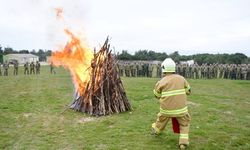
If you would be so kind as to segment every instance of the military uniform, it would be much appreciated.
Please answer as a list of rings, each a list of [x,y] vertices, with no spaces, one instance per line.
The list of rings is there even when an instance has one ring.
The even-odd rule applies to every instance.
[[[53,63],[51,63],[50,66],[50,73],[52,74],[56,74],[55,70],[54,69]]]
[[[15,62],[14,65],[14,70],[13,74],[16,75],[18,75],[18,62]]]
[[[7,61],[3,64],[4,74],[4,76],[8,76],[8,72],[9,64]]]
[[[29,74],[29,68],[28,70],[29,65],[27,61],[24,65],[24,74]]]
[[[30,74],[35,74],[35,66],[34,62],[31,62],[30,67]]]
[[[125,63],[125,73],[126,77],[130,77],[130,67],[128,63]]]
[[[134,64],[131,64],[131,74],[133,77],[137,77],[137,70],[136,63],[132,63]]]
[[[154,65],[150,64],[148,66],[148,77],[152,77],[153,66]]]
[[[242,76],[241,74],[242,78],[242,79],[247,80],[247,66],[245,65],[240,66],[242,67],[241,72]]]
[[[248,64],[247,67],[247,80],[250,80],[250,64]]]
[[[36,70],[36,74],[40,74],[40,63],[37,61],[35,66]]]
[[[241,72],[241,66],[239,65],[237,65],[236,70],[236,79],[241,79],[241,74],[242,70]]]
[[[143,74],[143,66],[141,62],[138,64],[138,76],[142,76]]]
[[[152,64],[152,77],[155,78],[158,76],[158,71],[157,64]]]
[[[0,64],[0,76],[2,76],[2,74],[1,63]]]

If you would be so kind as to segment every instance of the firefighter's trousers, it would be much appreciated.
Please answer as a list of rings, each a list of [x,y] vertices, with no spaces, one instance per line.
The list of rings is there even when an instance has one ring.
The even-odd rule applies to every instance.
[[[189,129],[191,118],[191,117],[188,112],[186,115],[179,117],[175,117],[177,120],[179,124],[180,131],[179,140],[179,144],[183,144],[188,145],[189,143],[189,138],[188,133],[189,135]],[[155,130],[158,134],[159,133],[164,130],[167,124],[171,119],[172,118],[161,113],[158,113],[156,122],[152,124],[152,126]]]

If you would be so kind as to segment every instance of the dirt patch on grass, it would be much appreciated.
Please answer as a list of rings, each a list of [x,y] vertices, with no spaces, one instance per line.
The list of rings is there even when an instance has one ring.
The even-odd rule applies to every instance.
[[[27,118],[33,115],[33,113],[23,113],[23,117]]]
[[[80,118],[80,119],[76,121],[79,123],[83,124],[88,122],[92,122],[97,120],[97,118],[93,117],[82,117],[84,118]]]

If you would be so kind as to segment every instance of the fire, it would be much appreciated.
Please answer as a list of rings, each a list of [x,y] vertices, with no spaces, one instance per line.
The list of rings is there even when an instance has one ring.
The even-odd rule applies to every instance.
[[[70,40],[63,49],[59,51],[53,52],[51,58],[51,62],[56,66],[63,66],[67,69],[69,69],[72,75],[73,81],[76,89],[78,90],[79,94],[83,94],[81,93],[84,92],[86,84],[90,79],[91,67],[91,61],[94,56],[93,57],[93,52],[87,47],[86,46],[85,42],[75,35],[67,29],[64,29],[65,33],[70,37]]]
[[[63,18],[62,14],[63,12],[63,8],[57,7],[59,8],[55,8],[56,14],[57,19],[62,19]]]

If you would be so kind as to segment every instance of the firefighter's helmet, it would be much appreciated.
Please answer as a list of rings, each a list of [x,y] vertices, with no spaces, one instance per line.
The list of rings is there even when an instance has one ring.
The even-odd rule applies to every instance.
[[[174,61],[170,58],[166,58],[162,63],[161,65],[162,71],[162,73],[171,72],[175,72],[176,68],[176,65]]]

